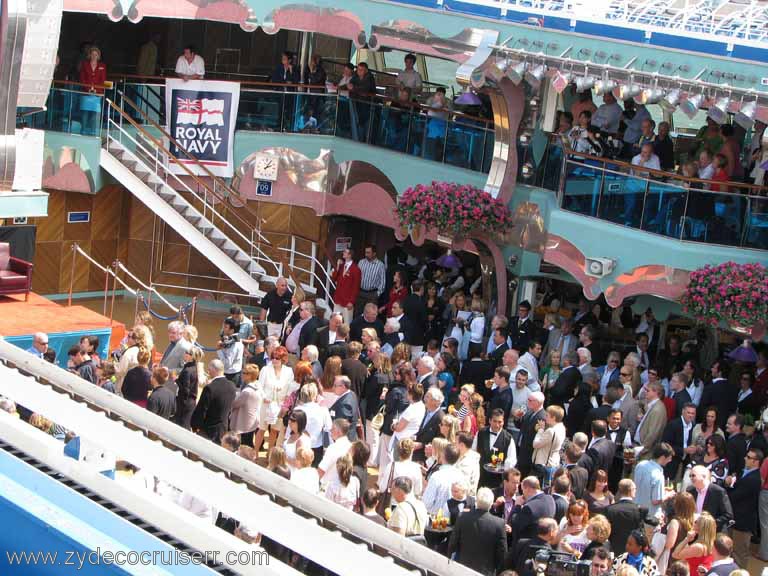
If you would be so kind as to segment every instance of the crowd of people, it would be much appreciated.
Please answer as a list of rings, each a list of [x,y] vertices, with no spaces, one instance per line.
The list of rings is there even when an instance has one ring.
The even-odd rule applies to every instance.
[[[732,182],[766,185],[765,166],[768,156],[762,142],[766,127],[759,119],[755,122],[750,139],[745,142],[744,130],[739,126],[708,115],[705,125],[699,129],[684,160],[679,162],[682,150],[676,150],[669,122],[663,121],[656,125],[646,105],[636,103],[634,99],[623,101],[623,109],[612,92],[604,94],[602,103],[598,108],[593,101],[591,91],[579,92],[570,110],[561,112],[557,132],[567,139],[569,147],[576,152],[593,156],[607,156],[629,162],[639,170],[644,169],[676,173],[684,177],[710,181],[711,183],[691,182],[690,187],[721,192],[738,191],[721,183]]]
[[[768,432],[760,426],[768,388],[768,349],[748,341],[727,354],[701,329],[689,335],[667,334],[650,309],[637,318],[626,308],[614,311],[583,300],[572,310],[548,292],[536,308],[522,300],[514,316],[486,315],[480,279],[472,268],[443,268],[434,262],[413,266],[386,266],[371,245],[359,261],[348,248],[334,270],[335,305],[326,318],[282,277],[262,300],[260,314],[251,319],[236,306],[224,320],[214,359],[206,363],[195,327],[176,320],[168,324],[168,348],[155,351],[152,315],[142,311],[119,349],[100,359],[98,338],[86,337],[68,352],[68,369],[89,381],[268,468],[304,489],[447,555],[483,574],[534,575],[540,562],[590,561],[593,575],[729,574],[748,567],[751,539],[762,536],[758,557],[768,561]],[[179,504],[225,529],[256,540],[259,531],[215,514],[202,495],[181,495]],[[605,345],[604,334],[618,328],[630,341],[626,348]],[[21,414],[34,424],[62,437],[67,433],[39,415]],[[47,335],[37,333],[29,352],[41,357],[48,354]]]

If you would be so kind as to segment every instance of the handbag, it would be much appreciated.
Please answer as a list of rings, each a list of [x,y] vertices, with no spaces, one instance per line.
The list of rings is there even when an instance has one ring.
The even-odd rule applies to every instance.
[[[544,486],[548,476],[548,472],[546,464],[545,465],[539,464],[535,464],[532,468],[532,474],[538,478],[541,485]],[[555,440],[555,432],[553,431],[550,445],[550,449],[546,460],[547,464],[552,454]]]
[[[384,422],[385,417],[386,405],[382,403],[382,405],[376,414],[371,421],[371,427],[375,432],[380,432]]]
[[[395,465],[394,461],[390,463],[390,472],[385,491],[381,494],[376,510],[380,516],[385,517],[385,510],[391,507],[391,489],[394,481]]]

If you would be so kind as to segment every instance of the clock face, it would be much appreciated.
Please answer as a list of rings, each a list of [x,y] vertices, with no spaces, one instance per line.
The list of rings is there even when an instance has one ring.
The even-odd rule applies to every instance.
[[[279,159],[275,156],[267,154],[259,154],[256,158],[254,164],[254,177],[258,180],[276,181],[278,174]]]

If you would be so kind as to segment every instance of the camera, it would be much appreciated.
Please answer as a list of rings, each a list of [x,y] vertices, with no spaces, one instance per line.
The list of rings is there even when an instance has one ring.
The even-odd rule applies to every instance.
[[[574,559],[572,555],[566,553],[553,551],[552,549],[532,547],[536,550],[533,559],[528,561],[533,563],[532,564],[536,574],[544,576],[590,576],[591,565],[591,561]]]
[[[227,348],[233,346],[237,342],[239,338],[237,334],[229,335],[224,334],[223,331],[220,334],[220,340],[222,348]]]

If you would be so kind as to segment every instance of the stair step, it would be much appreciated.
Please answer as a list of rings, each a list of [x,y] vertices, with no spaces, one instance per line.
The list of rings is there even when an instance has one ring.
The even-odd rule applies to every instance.
[[[235,249],[227,248],[223,248],[222,251],[226,254],[232,259],[239,263],[239,261],[236,257],[239,253],[239,251]]]
[[[217,238],[210,238],[211,242],[218,246],[220,248],[221,248],[226,244],[228,240],[225,238],[215,239]]]
[[[202,217],[198,216],[194,216],[184,215],[185,219],[192,224],[197,227],[200,222],[202,221]]]

